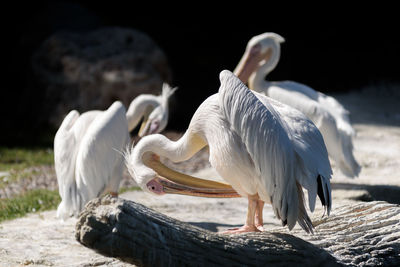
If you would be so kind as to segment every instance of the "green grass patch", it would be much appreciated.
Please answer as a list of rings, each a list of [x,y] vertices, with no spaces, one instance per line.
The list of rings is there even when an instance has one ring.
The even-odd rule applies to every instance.
[[[0,190],[22,179],[33,179],[39,175],[44,171],[54,171],[52,169],[42,165],[54,165],[54,154],[51,148],[28,148],[20,147],[10,148],[0,146]],[[27,213],[38,212],[47,210],[56,209],[61,200],[58,191],[54,191],[43,189],[37,189],[20,194],[8,199],[0,199],[0,222],[25,216]],[[119,191],[120,194],[129,191],[141,190],[138,186],[132,186],[134,187],[122,188]]]
[[[61,201],[58,191],[54,191],[43,189],[39,189],[35,190],[32,190],[25,193],[17,196],[11,199],[0,199],[0,222],[25,216],[26,214],[31,213],[54,209],[56,209]],[[127,187],[119,189],[119,194],[129,191],[135,191],[142,190],[138,187],[135,186],[131,187]]]
[[[0,199],[0,221],[8,220],[24,216],[28,213],[34,212],[38,212],[57,208],[58,204],[60,203],[61,199],[57,191],[53,191],[42,189],[35,190],[29,191],[21,195],[15,197],[11,199]]]
[[[0,147],[0,171],[21,170],[29,167],[41,165],[45,165],[54,164],[54,154],[52,148],[14,148]]]
[[[137,186],[134,186],[130,187],[126,187],[120,188],[119,193],[120,194],[130,191],[140,191],[141,189],[141,188]]]

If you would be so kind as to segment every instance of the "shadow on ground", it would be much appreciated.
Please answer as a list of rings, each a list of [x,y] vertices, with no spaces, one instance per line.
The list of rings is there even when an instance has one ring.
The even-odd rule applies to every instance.
[[[362,195],[354,199],[355,200],[364,201],[368,202],[369,201],[385,201],[389,203],[396,204],[400,204],[400,187],[391,185],[371,185],[361,184],[339,183],[332,183],[332,190],[363,190],[367,191],[369,195]]]
[[[234,228],[238,228],[244,225],[242,224],[225,224],[209,222],[188,222],[188,224],[207,230],[213,232],[219,232]],[[275,226],[277,225],[273,224],[264,223],[264,227],[266,228],[277,227]]]

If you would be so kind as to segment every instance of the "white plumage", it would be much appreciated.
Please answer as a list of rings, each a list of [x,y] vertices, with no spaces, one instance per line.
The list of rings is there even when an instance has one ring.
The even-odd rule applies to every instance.
[[[54,143],[54,155],[55,167],[60,195],[62,200],[57,211],[57,217],[65,219],[73,215],[77,216],[87,202],[105,192],[117,194],[124,169],[123,158],[121,152],[126,147],[130,140],[129,132],[134,129],[143,116],[146,125],[142,127],[141,135],[161,132],[166,127],[168,116],[168,98],[174,91],[166,83],[163,87],[163,94],[159,96],[147,95],[141,95],[133,100],[127,112],[121,101],[115,101],[106,111],[89,111],[80,115],[76,110],[72,110],[65,118],[55,136]]]
[[[305,85],[292,81],[270,82],[265,80],[266,75],[272,71],[276,66],[280,57],[280,43],[284,41],[282,37],[274,33],[265,33],[254,37],[249,41],[243,56],[235,71],[239,78],[244,82],[248,82],[249,88],[261,93],[297,109],[303,113],[314,122],[321,132],[323,136],[330,156],[338,166],[342,173],[349,177],[353,177],[358,176],[361,168],[357,162],[353,154],[353,150],[352,137],[356,134],[350,123],[349,112],[334,98],[317,91]]]
[[[131,175],[145,191],[160,194],[171,192],[164,179],[172,180],[173,176],[167,177],[158,169],[149,167],[154,165],[148,164],[149,152],[166,157],[176,162],[188,159],[205,146],[209,146],[211,164],[225,181],[231,185],[240,195],[249,199],[248,215],[244,226],[231,232],[255,231],[262,225],[262,207],[264,202],[271,203],[277,217],[292,230],[297,221],[305,231],[312,232],[312,225],[305,209],[302,186],[307,189],[310,209],[314,211],[316,195],[320,197],[329,214],[331,207],[330,182],[331,169],[323,139],[320,133],[313,123],[298,111],[258,93],[250,91],[242,82],[229,71],[223,71],[220,75],[221,86],[218,93],[207,98],[199,107],[193,116],[189,126],[182,138],[174,142],[159,134],[144,137],[135,147],[126,153],[126,164]],[[197,185],[196,190],[206,190]],[[188,195],[193,188],[189,188]]]

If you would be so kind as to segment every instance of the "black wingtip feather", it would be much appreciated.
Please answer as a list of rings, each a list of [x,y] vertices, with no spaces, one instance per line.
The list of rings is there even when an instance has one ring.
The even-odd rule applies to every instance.
[[[326,200],[324,194],[324,192],[322,184],[322,178],[319,174],[317,178],[318,187],[317,194],[321,201],[321,203],[324,207],[325,206],[327,205],[329,200]]]
[[[328,213],[331,207],[331,199],[330,192],[328,188],[328,186],[326,183],[325,186],[327,194],[328,200],[327,198],[327,203]]]

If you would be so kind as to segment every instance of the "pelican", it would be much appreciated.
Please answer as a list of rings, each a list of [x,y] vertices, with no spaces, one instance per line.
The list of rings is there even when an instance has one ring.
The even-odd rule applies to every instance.
[[[70,216],[77,216],[87,202],[103,193],[108,192],[116,197],[124,169],[123,158],[120,152],[124,149],[130,140],[130,133],[143,117],[143,122],[139,132],[140,136],[161,132],[166,126],[168,119],[168,99],[177,88],[172,89],[164,83],[161,96],[141,94],[132,101],[127,112],[121,101],[115,101],[106,111],[93,110],[80,114],[75,110],[70,111],[63,121],[55,136],[54,143],[54,158],[56,174],[59,187],[59,193],[62,200],[58,207],[57,217],[64,220]]]
[[[220,89],[217,93],[207,98],[199,107],[193,116],[187,130],[179,140],[172,141],[160,134],[150,135],[143,138],[133,147],[125,151],[125,161],[130,174],[144,191],[158,195],[171,193],[207,197],[246,197],[248,201],[248,209],[245,223],[242,227],[229,230],[225,233],[237,233],[263,230],[262,210],[265,203],[270,203],[277,218],[291,230],[298,223],[307,232],[313,232],[313,227],[305,207],[302,187],[307,188],[310,211],[314,211],[317,194],[329,216],[331,206],[330,178],[332,173],[326,149],[321,134],[314,124],[299,111],[256,92],[251,91],[232,73],[226,70],[220,73]],[[159,156],[166,157],[175,162],[186,161],[207,144],[210,152],[209,160],[212,166],[225,181],[224,183],[206,180],[182,174],[168,168],[160,162]]]
[[[317,91],[303,84],[291,81],[269,82],[264,79],[276,66],[280,57],[280,43],[285,41],[280,35],[273,33],[263,33],[250,39],[248,43],[244,54],[234,72],[244,83],[248,82],[249,88],[295,108],[304,113],[308,118],[312,120],[322,133],[329,155],[335,162],[343,174],[349,177],[354,177],[358,176],[361,168],[357,162],[353,154],[353,150],[352,137],[356,134],[350,123],[349,112],[334,98]]]

